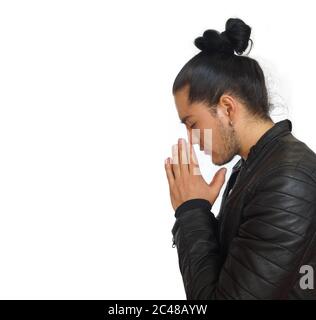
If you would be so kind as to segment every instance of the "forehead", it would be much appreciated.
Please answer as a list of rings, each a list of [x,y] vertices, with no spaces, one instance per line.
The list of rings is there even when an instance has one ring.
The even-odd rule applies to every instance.
[[[177,91],[174,96],[175,103],[180,120],[188,116],[198,115],[202,113],[204,114],[208,110],[203,103],[199,102],[195,102],[191,104],[190,103],[188,97],[189,95],[189,91],[188,86],[184,87],[184,88]]]
[[[187,115],[187,114],[189,110],[189,104],[188,95],[189,91],[188,86],[185,87],[177,91],[174,96],[175,104],[179,115],[184,114],[184,116]]]

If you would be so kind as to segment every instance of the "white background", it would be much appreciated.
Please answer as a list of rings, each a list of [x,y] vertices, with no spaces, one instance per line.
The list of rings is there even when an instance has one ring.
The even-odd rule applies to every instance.
[[[186,299],[179,269],[176,248],[172,248],[171,229],[175,220],[163,164],[165,158],[171,155],[171,146],[180,136],[187,137],[184,126],[180,125],[171,90],[173,81],[183,64],[200,51],[193,45],[193,40],[207,29],[224,30],[226,20],[231,17],[239,17],[252,27],[251,37],[255,43],[250,56],[258,60],[265,72],[272,101],[278,107],[272,115],[276,121],[288,118],[292,121],[294,135],[316,150],[315,102],[315,29],[313,1],[133,1],[0,1],[0,299]],[[212,164],[210,158],[198,153],[205,179],[209,180],[219,168]],[[212,209],[217,215],[220,202],[219,197]],[[231,169],[233,162],[225,167]]]

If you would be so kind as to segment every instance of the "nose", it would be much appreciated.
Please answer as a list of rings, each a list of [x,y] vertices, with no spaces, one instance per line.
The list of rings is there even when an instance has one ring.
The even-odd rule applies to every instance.
[[[195,144],[199,144],[200,148],[200,150],[202,150],[201,147],[202,143],[200,134],[199,129],[196,129],[191,130],[187,129],[187,135],[189,143],[193,145]],[[194,132],[192,131],[194,130]]]

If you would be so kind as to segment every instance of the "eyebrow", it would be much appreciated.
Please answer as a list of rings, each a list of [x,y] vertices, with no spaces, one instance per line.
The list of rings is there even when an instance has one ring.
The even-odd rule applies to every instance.
[[[188,115],[186,116],[180,120],[180,123],[184,124],[189,117],[191,117],[191,115]]]

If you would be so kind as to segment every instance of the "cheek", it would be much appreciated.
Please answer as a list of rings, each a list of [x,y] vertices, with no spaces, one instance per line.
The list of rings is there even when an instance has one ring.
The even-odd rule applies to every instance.
[[[202,140],[204,148],[205,149],[210,151],[214,145],[214,141],[213,130],[211,129],[204,129],[202,133]]]
[[[221,135],[219,131],[214,131],[213,129],[212,136],[212,152],[215,154],[220,154],[224,149],[224,142]]]

